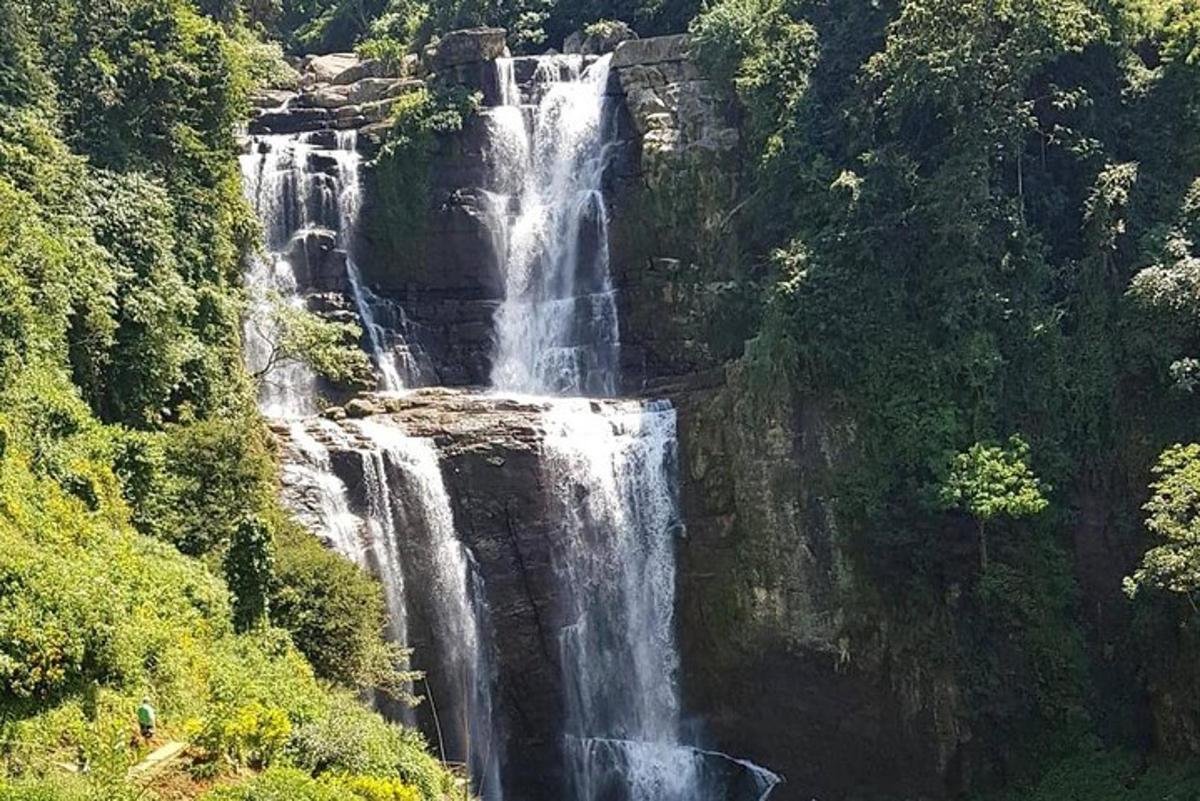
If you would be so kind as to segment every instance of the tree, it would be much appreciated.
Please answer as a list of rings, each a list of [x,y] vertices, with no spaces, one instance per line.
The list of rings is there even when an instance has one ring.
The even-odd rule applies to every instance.
[[[1183,595],[1196,610],[1196,594],[1200,587],[1200,444],[1193,443],[1186,445],[1177,444],[1163,452],[1153,470],[1156,480],[1149,485],[1153,495],[1142,508],[1147,512],[1146,527],[1159,543],[1146,552],[1137,571],[1125,580],[1126,591],[1132,598],[1140,588],[1146,587]]]
[[[266,623],[268,616],[268,600],[274,574],[274,548],[272,535],[268,526],[259,517],[247,516],[238,523],[224,559],[224,569],[226,580],[233,595],[234,621],[238,631],[245,631]]]
[[[290,305],[277,295],[266,298],[262,313],[250,318],[251,333],[264,347],[265,354],[251,367],[253,378],[259,382],[266,380],[271,373],[282,365],[299,362],[335,383],[371,385],[370,361],[358,345],[362,332],[358,325],[328,320],[304,308]]]
[[[976,443],[967,450],[955,456],[947,479],[940,488],[939,499],[945,508],[961,509],[976,519],[978,530],[980,569],[985,572],[988,566],[987,525],[995,517],[1004,516],[1014,519],[1034,515],[1045,509],[1048,503],[1043,493],[1044,486],[1028,466],[1029,447],[1019,436],[1013,435],[1005,446]]]

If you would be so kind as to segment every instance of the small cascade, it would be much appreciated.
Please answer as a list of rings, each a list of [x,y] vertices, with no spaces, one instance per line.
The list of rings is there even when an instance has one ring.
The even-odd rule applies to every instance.
[[[448,760],[472,765],[472,776],[489,801],[500,798],[499,772],[502,762],[495,750],[500,748],[491,702],[492,672],[490,632],[480,623],[485,611],[471,554],[457,537],[449,498],[444,485],[437,451],[432,440],[410,437],[397,427],[367,419],[357,423],[358,432],[373,445],[371,454],[382,461],[385,471],[379,483],[393,493],[394,531],[405,539],[394,550],[402,555],[405,575],[412,577],[407,602],[410,612],[419,614],[432,635],[431,653],[417,654],[418,659],[427,665],[431,682],[426,687],[441,749]],[[432,693],[433,686],[443,687],[444,693]]]
[[[361,198],[356,131],[350,130],[254,136],[241,160],[244,193],[258,214],[264,228],[266,254],[251,260],[246,281],[252,293],[252,307],[245,326],[245,354],[251,373],[263,375],[259,405],[269,417],[295,417],[317,412],[318,380],[311,370],[298,360],[280,360],[276,346],[280,334],[273,324],[272,304],[281,303],[304,309],[310,292],[346,290],[358,313],[372,360],[378,372],[381,389],[395,391],[419,382],[422,374],[405,338],[409,326],[394,324],[402,320],[402,311],[369,292],[353,257],[353,245]],[[329,256],[318,243],[323,238],[332,239],[342,260]]]
[[[294,497],[291,506],[310,528],[324,535],[332,548],[379,576],[389,614],[389,637],[397,642],[408,643],[415,615],[431,635],[430,651],[415,655],[431,674],[423,690],[436,721],[440,747],[449,761],[470,763],[479,794],[487,801],[501,800],[502,745],[492,707],[492,687],[496,678],[491,656],[493,648],[482,581],[469,550],[459,542],[436,448],[431,440],[411,437],[395,425],[369,420],[356,421],[345,428],[325,419],[289,422],[287,439],[291,446],[283,467],[285,484]],[[334,470],[328,445],[358,456],[362,475],[357,514],[351,508],[350,492]],[[409,711],[401,717],[412,725],[416,718]]]
[[[291,503],[298,515],[313,531],[320,532],[336,551],[371,571],[380,578],[388,613],[388,638],[402,643],[407,641],[407,613],[404,572],[400,557],[401,549],[394,511],[396,506],[388,480],[384,455],[375,448],[365,448],[332,422],[316,418],[307,422],[293,421],[288,425],[288,437],[293,446],[293,457],[283,461],[284,485],[306,496],[304,503]],[[363,504],[359,515],[351,511],[347,487],[334,471],[328,447],[322,440],[336,443],[344,449],[357,451],[361,455]],[[310,426],[316,429],[316,436],[308,430]]]
[[[492,372],[492,385],[502,391],[564,395],[610,396],[616,392],[618,334],[614,294],[609,275],[607,216],[601,189],[607,155],[605,128],[609,121],[604,100],[610,56],[603,57],[585,69],[583,56],[549,56],[539,59],[527,108],[510,59],[498,59],[502,106],[489,110],[495,192],[489,205],[495,248],[505,276],[505,298],[496,316],[497,349]]]

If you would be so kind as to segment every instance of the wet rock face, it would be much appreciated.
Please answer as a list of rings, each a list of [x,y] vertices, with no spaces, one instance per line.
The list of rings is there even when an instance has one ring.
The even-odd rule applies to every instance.
[[[847,633],[844,623],[856,586],[853,562],[843,550],[832,500],[835,472],[856,446],[853,422],[817,400],[780,392],[755,401],[741,366],[733,365],[706,388],[682,387],[673,392],[679,415],[682,503],[689,534],[679,550],[678,623],[686,707],[705,721],[717,747],[744,755],[783,774],[787,781],[772,798],[944,797],[959,744],[969,739],[955,680],[931,661],[921,666],[889,654],[889,626]]]

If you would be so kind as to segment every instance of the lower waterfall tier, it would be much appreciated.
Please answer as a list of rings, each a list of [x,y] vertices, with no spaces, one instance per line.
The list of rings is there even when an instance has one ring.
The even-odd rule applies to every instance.
[[[571,799],[578,801],[758,801],[778,780],[772,773],[685,741],[675,631],[675,549],[683,531],[677,508],[675,410],[664,402],[509,397],[427,388],[400,395],[362,397],[321,417],[274,423],[284,451],[284,499],[307,525],[385,580],[396,635],[414,650],[414,667],[427,673],[415,718],[447,759],[472,764],[482,798]]]

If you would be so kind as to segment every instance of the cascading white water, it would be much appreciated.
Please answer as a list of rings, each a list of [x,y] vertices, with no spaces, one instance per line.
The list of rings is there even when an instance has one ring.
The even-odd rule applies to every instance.
[[[407,643],[411,614],[419,614],[432,633],[431,653],[419,655],[436,667],[438,683],[451,691],[428,702],[439,717],[439,735],[448,760],[470,762],[478,793],[487,801],[501,800],[502,747],[491,704],[491,689],[495,679],[491,656],[492,645],[479,576],[470,553],[457,538],[448,494],[444,486],[437,451],[431,440],[411,437],[395,425],[367,420],[352,423],[353,436],[336,423],[317,418],[288,424],[291,457],[283,465],[285,483],[293,493],[305,496],[298,516],[328,538],[330,546],[380,577],[389,614],[389,638]],[[327,442],[336,443],[341,450],[356,453],[361,460],[363,504],[361,517],[351,512],[346,485],[334,474]]]
[[[676,415],[669,402],[622,402],[595,407],[587,400],[556,401],[546,415],[546,469],[552,489],[552,504],[560,524],[558,569],[574,618],[561,637],[561,653],[566,694],[569,797],[575,801],[694,801],[764,796],[779,779],[750,763],[734,763],[724,756],[683,745],[681,708],[677,686],[678,658],[674,621],[675,581],[675,541],[683,529],[676,500]]]
[[[692,801],[765,798],[779,779],[764,768],[684,744],[677,676],[679,661],[674,632],[675,542],[683,530],[677,506],[675,412],[668,402],[621,402],[597,406],[586,399],[554,400],[545,416],[545,469],[558,530],[555,568],[571,620],[560,639],[565,701],[566,797],[573,801]],[[506,296],[496,318],[498,346],[491,380],[498,391],[557,395],[610,396],[616,392],[619,366],[619,328],[609,269],[607,219],[602,190],[607,157],[605,96],[609,56],[584,69],[582,57],[540,57],[525,103],[511,60],[497,60],[501,106],[488,110],[494,190],[489,207],[494,246],[505,273]]]
[[[402,550],[397,543],[396,552],[402,554],[405,575],[421,580],[407,600],[410,608],[418,608],[433,636],[431,664],[436,665],[440,685],[451,689],[444,697],[429,699],[438,718],[438,731],[448,759],[470,763],[476,786],[487,800],[500,799],[500,748],[491,703],[492,671],[490,633],[480,620],[480,596],[470,553],[457,537],[449,498],[444,485],[437,450],[431,440],[411,437],[395,426],[366,419],[356,423],[360,433],[373,444],[373,453],[382,460],[386,470],[379,483],[393,492],[394,530],[406,536]]]
[[[574,798],[583,801],[599,798],[586,742],[593,737],[671,747],[678,741],[680,714],[675,682],[678,665],[674,636],[674,537],[680,526],[673,483],[675,413],[668,405],[643,406],[635,401],[606,407],[597,413],[583,400],[556,402],[546,416],[546,470],[551,482],[553,508],[561,526],[558,574],[569,597],[573,622],[564,632],[561,647],[566,686],[566,723]],[[631,791],[631,799],[683,799],[684,795]],[[671,771],[682,789],[693,786],[684,764]]]
[[[297,416],[315,412],[316,378],[306,365],[296,360],[278,361],[276,345],[279,333],[273,322],[272,303],[279,302],[302,306],[296,271],[286,252],[297,233],[307,228],[335,222],[337,211],[337,187],[327,174],[309,169],[309,156],[316,149],[308,135],[256,137],[250,141],[249,152],[240,157],[244,193],[256,211],[263,226],[266,254],[251,258],[246,282],[252,293],[252,307],[246,321],[244,333],[245,358],[252,373],[262,376],[259,401],[264,414],[274,417]]]
[[[674,633],[675,545],[681,530],[675,484],[675,415],[668,403],[547,400],[543,472],[548,500],[560,527],[552,550],[558,595],[572,619],[559,638],[564,694],[563,733],[568,801],[762,801],[779,779],[757,766],[685,744],[677,679],[679,657]],[[609,264],[607,217],[602,190],[607,154],[607,56],[589,64],[579,56],[540,57],[532,82],[518,86],[513,60],[498,59],[501,106],[486,110],[493,177],[487,210],[496,253],[505,271],[506,296],[495,318],[497,342],[492,379],[498,391],[559,396],[613,396],[618,389],[619,335]],[[287,465],[289,484],[306,488],[308,521],[337,549],[379,575],[390,614],[390,637],[429,639],[418,658],[436,674],[439,737],[447,758],[468,761],[477,791],[486,801],[501,801],[504,757],[499,728],[493,717],[494,647],[484,586],[471,552],[458,540],[435,446],[388,423],[369,420],[291,422],[296,463]],[[346,278],[385,390],[413,384],[417,365],[402,342],[408,324],[400,307],[370,292],[355,262],[351,245],[359,207],[358,159],[351,134],[322,134],[260,137],[243,161],[247,193],[263,217],[271,257],[250,267],[251,287],[300,305],[304,265],[293,264],[296,240],[317,226],[334,231],[346,258]],[[294,417],[315,411],[317,380],[299,364],[274,369],[259,401],[268,415]],[[361,475],[346,485],[335,475],[328,443],[361,459]],[[247,360],[253,367],[270,361],[271,332],[253,332],[247,324]]]
[[[480,581],[469,553],[456,537],[450,503],[443,484],[436,450],[430,440],[412,438],[396,427],[368,421],[355,423],[355,437],[330,420],[300,418],[317,412],[317,378],[301,361],[277,359],[278,331],[272,328],[272,304],[282,302],[301,308],[305,302],[303,291],[313,279],[314,266],[299,262],[306,253],[304,238],[318,231],[331,233],[345,255],[346,281],[360,317],[383,390],[399,390],[419,376],[419,366],[402,337],[408,326],[401,309],[371,292],[362,279],[352,249],[360,202],[359,162],[354,131],[255,137],[241,162],[244,191],[263,222],[267,256],[253,259],[246,274],[254,305],[246,323],[245,350],[249,369],[264,376],[259,402],[266,416],[287,419],[292,452],[282,468],[287,485],[306,499],[297,514],[337,550],[379,577],[388,611],[388,636],[399,643],[408,642],[411,605],[420,605],[423,619],[432,629],[438,674],[455,691],[440,699],[448,758],[469,761],[478,791],[488,801],[502,799],[500,776],[503,761],[491,707],[490,633],[477,610],[483,603]],[[361,457],[362,514],[351,512],[348,489],[336,475],[325,440]],[[411,598],[407,585],[421,580],[422,598]]]
[[[365,448],[349,438],[341,428],[332,422],[317,418],[307,422],[294,421],[288,426],[289,438],[299,459],[284,460],[283,473],[285,485],[306,493],[311,499],[306,512],[299,515],[315,531],[321,532],[338,552],[371,571],[380,578],[388,613],[388,636],[396,642],[407,641],[407,615],[404,572],[400,557],[401,547],[394,512],[397,506],[387,478],[385,456],[378,448]],[[307,426],[315,427],[323,437],[345,449],[359,452],[362,462],[365,507],[361,517],[351,512],[346,487],[333,470],[328,446],[311,434]]]
[[[246,282],[252,294],[252,308],[245,327],[245,354],[252,373],[263,374],[259,405],[269,417],[293,417],[316,412],[317,382],[314,373],[298,359],[278,359],[279,332],[273,322],[272,305],[279,302],[302,308],[304,283],[312,280],[313,265],[296,263],[305,258],[304,238],[321,229],[333,233],[346,258],[346,277],[380,380],[380,389],[395,391],[405,388],[405,377],[419,378],[400,326],[384,326],[377,318],[383,313],[392,321],[398,314],[365,286],[353,255],[354,232],[358,221],[361,194],[356,131],[320,132],[287,135],[269,135],[252,138],[248,153],[240,157],[244,192],[263,222],[267,255],[252,259]]]
[[[564,395],[611,396],[616,390],[618,335],[614,295],[609,276],[607,216],[601,187],[607,155],[605,93],[608,80],[609,55],[585,68],[582,56],[550,56],[539,59],[528,115],[509,59],[498,59],[502,106],[489,110],[495,190],[489,205],[490,225],[505,278],[505,298],[496,316],[497,347],[492,372],[492,386],[504,391]]]

